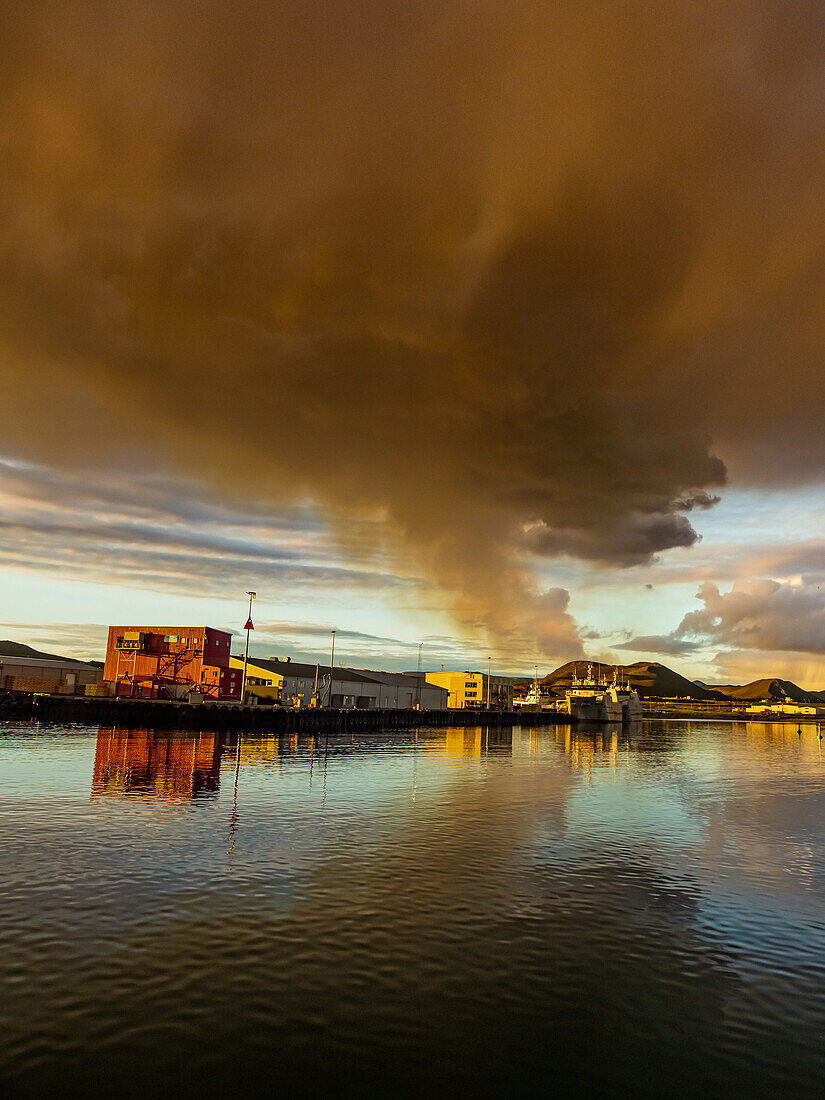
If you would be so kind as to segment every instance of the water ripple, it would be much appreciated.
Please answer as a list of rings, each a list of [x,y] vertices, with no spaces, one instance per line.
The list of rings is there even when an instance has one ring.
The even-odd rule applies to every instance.
[[[0,726],[0,1079],[6,1095],[76,1092],[86,1096],[225,1095],[227,1090],[317,1095],[320,1090],[478,1095],[569,1089],[654,1095],[821,1096],[825,1080],[825,769],[816,739],[757,724],[650,723],[641,731],[422,730],[368,737],[279,739]]]

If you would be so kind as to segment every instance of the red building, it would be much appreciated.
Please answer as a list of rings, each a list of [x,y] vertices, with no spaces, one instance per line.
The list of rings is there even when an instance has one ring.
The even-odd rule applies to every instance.
[[[242,672],[229,667],[231,634],[208,627],[162,626],[111,626],[108,635],[103,680],[113,686],[114,694],[150,698],[172,698],[185,699],[201,696],[214,700],[240,700]]]

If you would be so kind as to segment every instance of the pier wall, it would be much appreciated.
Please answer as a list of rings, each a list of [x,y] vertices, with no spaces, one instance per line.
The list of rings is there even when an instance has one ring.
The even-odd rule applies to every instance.
[[[131,728],[170,729],[190,731],[244,731],[276,734],[372,731],[376,732],[393,728],[507,726],[548,726],[570,723],[569,716],[552,712],[465,710],[422,711],[414,710],[290,709],[220,704],[192,704],[167,701],[31,695],[19,694],[0,699],[0,719]]]

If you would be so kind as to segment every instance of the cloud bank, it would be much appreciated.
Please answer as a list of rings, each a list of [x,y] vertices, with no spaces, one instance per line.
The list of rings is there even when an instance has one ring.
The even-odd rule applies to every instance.
[[[360,565],[355,556],[343,562],[324,526],[304,507],[273,515],[224,505],[208,498],[197,485],[139,476],[117,477],[88,472],[72,473],[0,459],[0,568],[59,575],[65,579],[109,583],[206,596],[245,591],[251,577],[264,585],[271,601],[288,593],[308,599],[341,594],[368,596],[395,590],[412,590],[416,579],[386,571],[376,557]]]
[[[0,356],[4,385],[0,422],[9,453],[75,466],[166,471],[207,484],[230,500],[313,501],[347,542],[351,516],[376,516],[398,568],[428,578],[463,624],[482,625],[499,640],[527,630],[547,657],[578,656],[582,649],[563,589],[535,598],[530,567],[537,554],[628,566],[699,537],[687,513],[711,505],[731,469],[740,483],[771,488],[819,478],[825,446],[817,421],[825,392],[825,221],[821,183],[825,166],[825,11],[812,0],[780,0],[549,5],[532,0],[298,2],[33,0],[8,14],[0,52]]]
[[[685,615],[677,628],[668,635],[638,636],[614,648],[662,654],[687,655],[701,646],[715,645],[734,650],[754,650],[766,653],[825,654],[825,589],[813,582],[790,583],[762,579],[735,582],[729,592],[721,592],[716,584],[704,582],[695,595],[704,606]]]

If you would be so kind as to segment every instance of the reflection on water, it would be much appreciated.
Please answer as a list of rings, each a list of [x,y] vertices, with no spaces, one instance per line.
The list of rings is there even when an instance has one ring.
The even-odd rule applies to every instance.
[[[167,799],[190,798],[218,791],[220,776],[220,757],[226,742],[213,734],[197,734],[189,736],[160,734],[147,730],[123,730],[100,728],[97,738],[92,789],[96,795],[116,795],[136,791]]]
[[[658,722],[630,727],[429,730],[335,737],[225,737],[114,730],[70,731],[0,727],[0,984],[0,1081],[5,1093],[211,1096],[282,1089],[293,1095],[348,1091],[486,1095],[554,1090],[645,1095],[821,1095],[825,1066],[825,768],[816,726]]]

